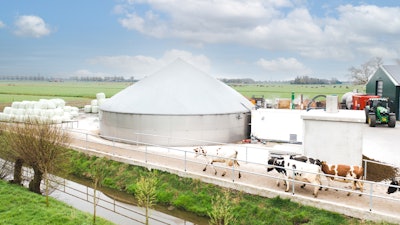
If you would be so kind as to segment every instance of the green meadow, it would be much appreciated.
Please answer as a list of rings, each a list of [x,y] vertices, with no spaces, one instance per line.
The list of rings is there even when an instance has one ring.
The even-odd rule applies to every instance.
[[[100,92],[105,93],[107,99],[132,84],[128,82],[75,82],[71,81],[63,82],[43,82],[7,81],[2,81],[0,84],[0,110],[9,105],[14,101],[33,100],[57,98],[61,98],[65,100],[68,105],[82,107],[86,104],[90,104],[91,100],[96,98],[96,94]],[[239,84],[230,86],[248,98],[261,96],[268,99],[283,98],[291,98],[293,91],[296,98],[302,95],[304,99],[310,99],[318,95],[338,95],[339,100],[344,93],[357,89],[360,92],[364,92],[366,87],[360,86],[355,86],[346,84],[332,85],[302,85],[280,84],[259,84],[245,85]]]

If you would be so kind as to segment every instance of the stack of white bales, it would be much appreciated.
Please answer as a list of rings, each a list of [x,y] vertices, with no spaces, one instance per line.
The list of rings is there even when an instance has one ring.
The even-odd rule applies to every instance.
[[[105,94],[103,93],[97,93],[96,95],[96,99],[91,100],[91,104],[89,105],[85,105],[84,108],[84,112],[87,113],[98,113],[98,109],[101,104],[106,100]]]
[[[12,103],[11,107],[5,107],[2,113],[0,111],[0,121],[9,122],[23,122],[36,121],[46,123],[61,123],[66,121],[70,121],[74,118],[78,116],[79,110],[77,107],[67,106],[65,105],[65,101],[62,99],[41,99],[38,101],[16,101]]]

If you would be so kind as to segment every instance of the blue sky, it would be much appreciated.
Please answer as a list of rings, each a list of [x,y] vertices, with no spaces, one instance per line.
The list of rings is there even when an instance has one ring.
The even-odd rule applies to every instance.
[[[179,57],[192,64],[201,70],[217,78],[250,78],[263,81],[292,79],[297,76],[307,75],[313,77],[345,80],[349,78],[348,69],[352,66],[358,66],[375,57],[382,57],[384,64],[395,64],[400,57],[400,2],[396,0],[376,1],[359,1],[254,0],[245,1],[223,0],[169,0],[88,0],[82,1],[60,0],[56,1],[44,0],[28,1],[24,0],[0,1],[0,75],[85,76],[120,76],[142,78],[159,70]]]

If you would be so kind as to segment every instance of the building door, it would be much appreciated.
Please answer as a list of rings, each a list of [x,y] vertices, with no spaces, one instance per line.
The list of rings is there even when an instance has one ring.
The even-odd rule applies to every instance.
[[[383,91],[383,81],[379,80],[377,81],[376,82],[375,94],[381,97],[382,97]]]

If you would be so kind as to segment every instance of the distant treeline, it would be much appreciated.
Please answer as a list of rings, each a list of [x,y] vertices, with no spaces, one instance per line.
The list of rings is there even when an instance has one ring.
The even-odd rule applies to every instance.
[[[126,78],[122,76],[108,76],[104,77],[96,76],[73,76],[69,78],[69,80],[80,81],[89,81],[108,82],[131,82],[135,81],[133,77]]]
[[[126,78],[122,76],[110,76],[106,77],[92,76],[74,76],[67,78],[55,77],[38,75],[32,76],[9,75],[0,75],[0,80],[9,81],[42,81],[57,82],[61,82],[66,80],[79,81],[85,81],[106,82],[131,82],[135,81],[134,77]]]
[[[224,78],[218,79],[221,81],[227,84],[250,84],[271,83],[276,83],[305,84],[342,84],[342,82],[335,78],[329,79],[324,79],[314,78],[307,76],[299,76],[294,79],[295,80],[285,81],[253,81],[255,80],[249,78],[239,79],[228,79]]]
[[[329,79],[324,79],[314,78],[307,76],[298,76],[292,81],[289,82],[292,84],[342,84],[342,82],[335,78]]]
[[[121,76],[72,76],[67,78],[63,77],[55,77],[38,75],[32,76],[10,75],[0,75],[0,80],[21,81],[38,81],[61,82],[67,80],[77,81],[92,82],[136,82],[133,76],[128,78]],[[293,80],[287,81],[256,81],[250,78],[240,78],[232,79],[224,78],[218,79],[227,84],[265,84],[269,83],[306,84],[342,84],[342,82],[335,78],[329,79],[324,79],[314,78],[307,76],[298,76]]]

